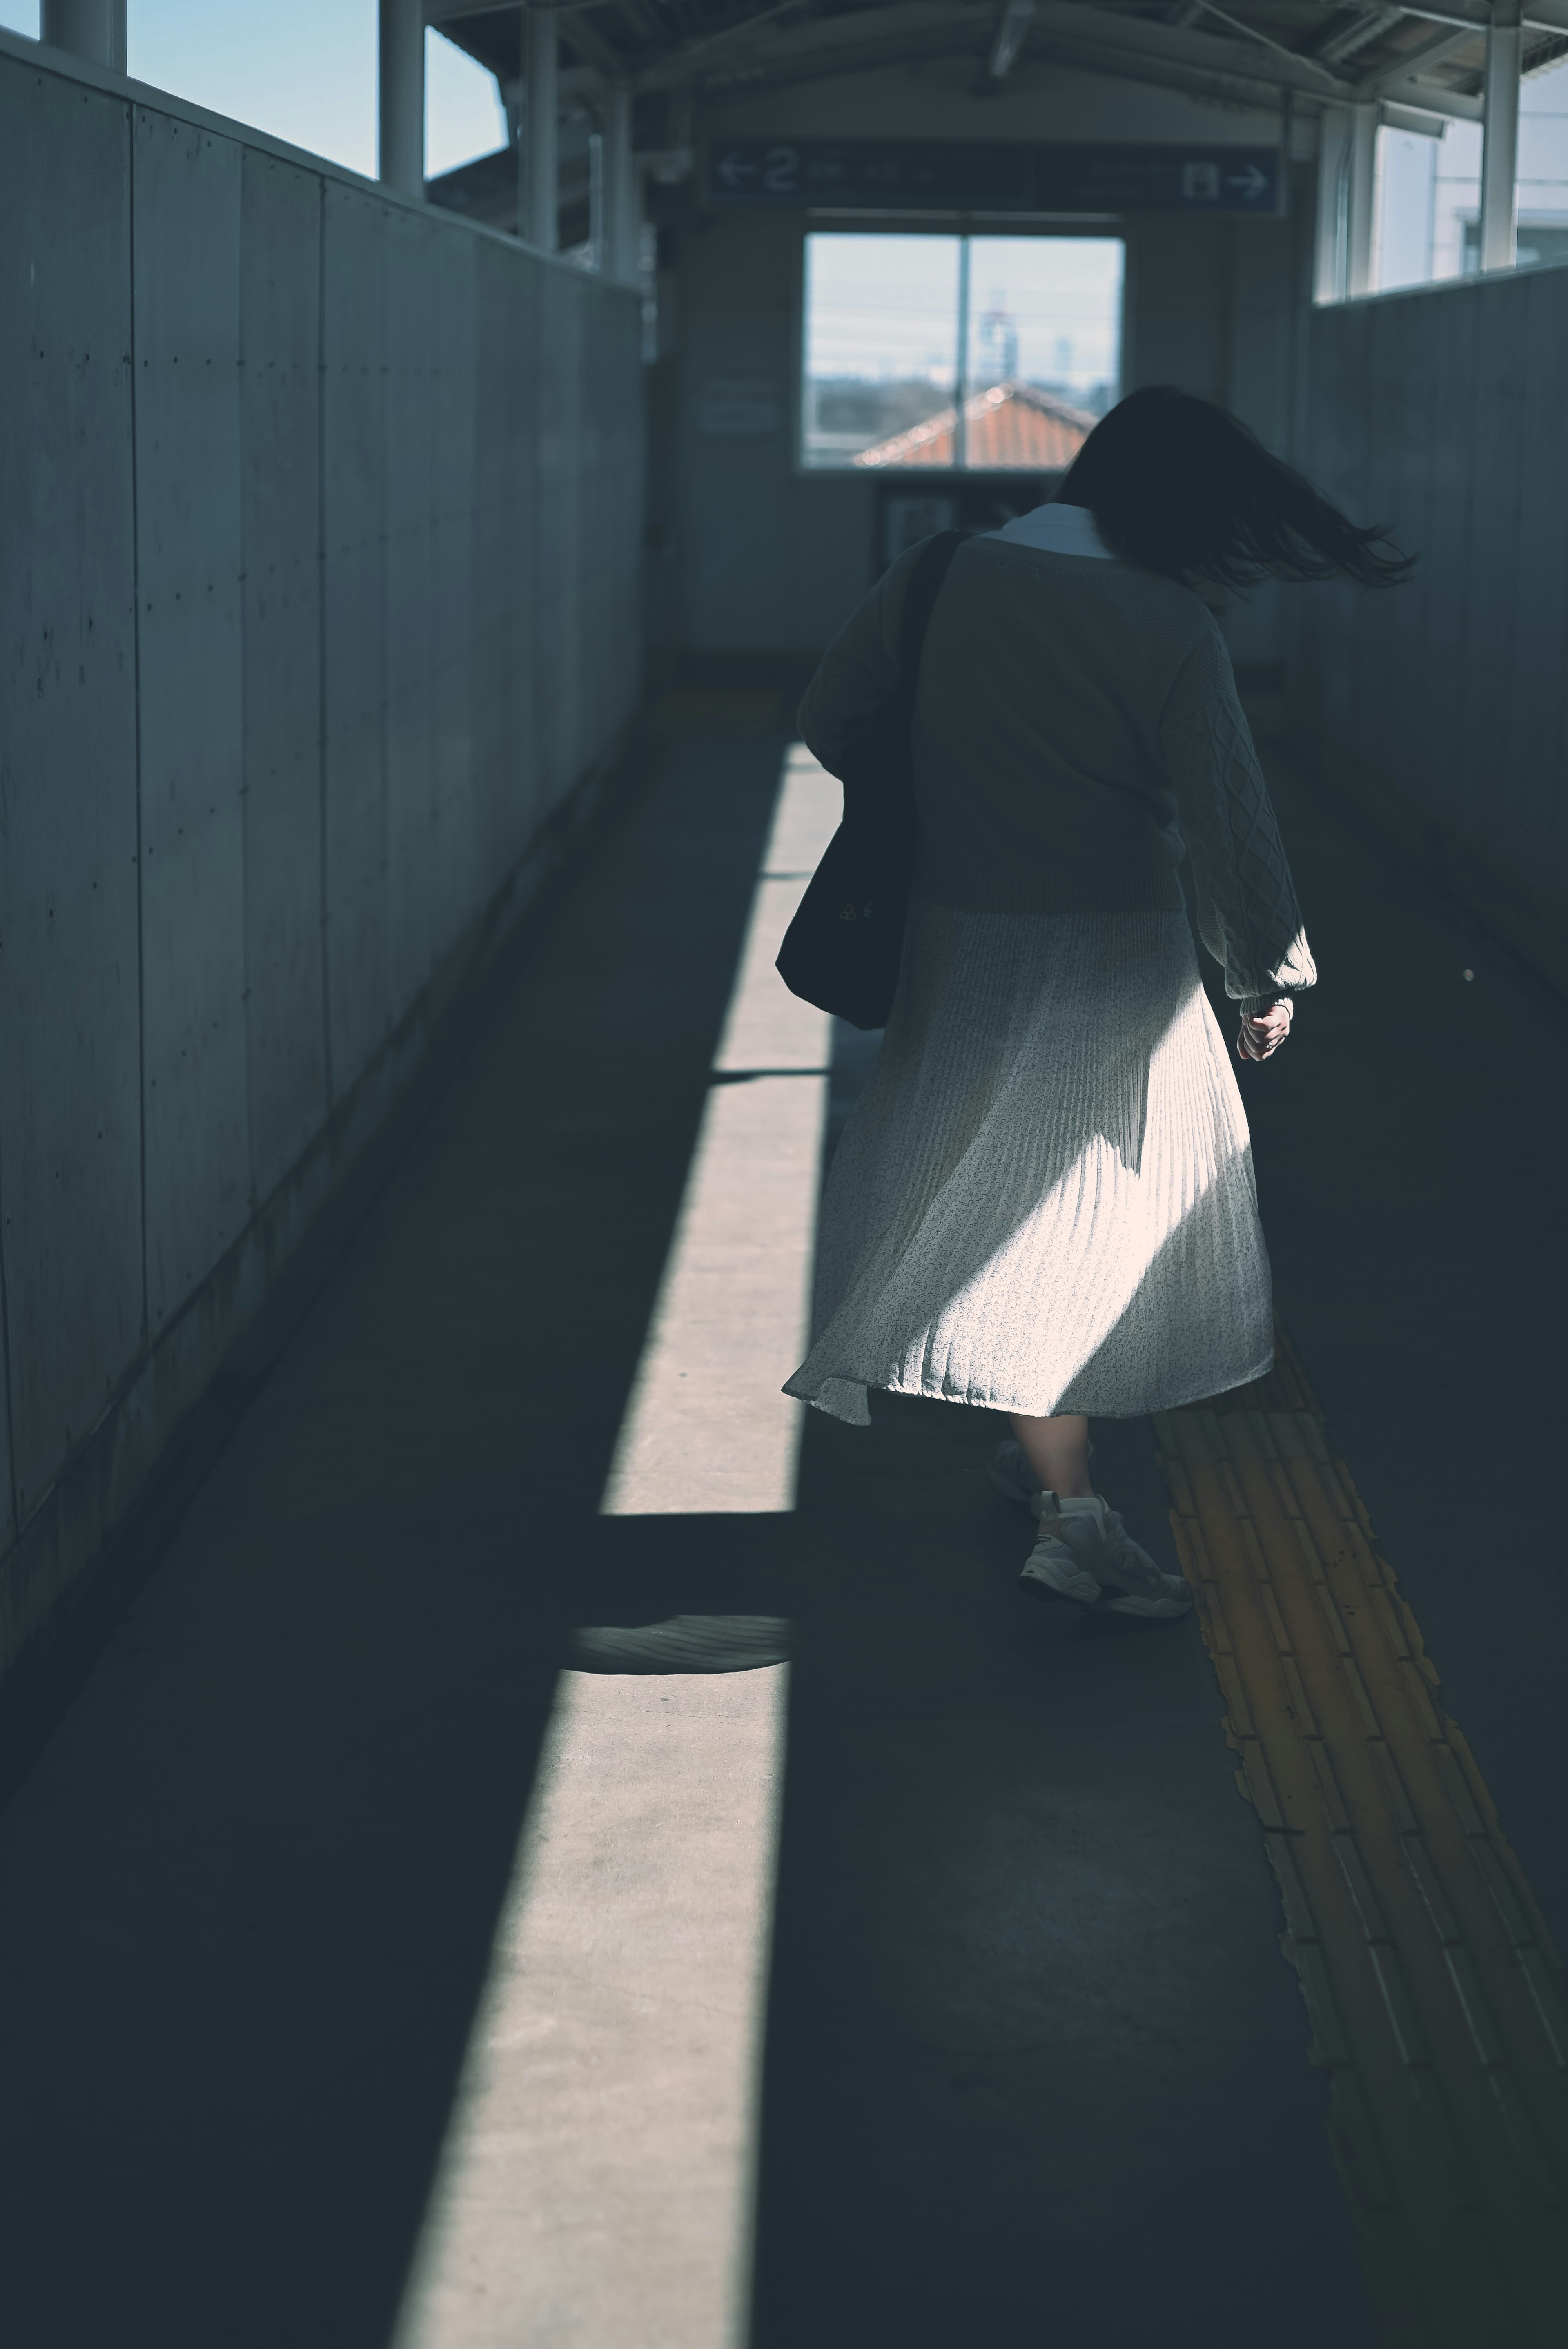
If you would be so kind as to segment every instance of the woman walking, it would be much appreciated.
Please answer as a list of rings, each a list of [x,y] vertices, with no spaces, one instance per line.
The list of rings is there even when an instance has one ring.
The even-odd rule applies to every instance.
[[[1039,1532],[1021,1580],[1030,1593],[1153,1619],[1180,1616],[1191,1595],[1135,1541],[1088,1475],[1088,1420],[1169,1409],[1259,1378],[1273,1363],[1271,1283],[1237,1080],[1200,980],[1176,868],[1190,858],[1199,929],[1239,1010],[1238,1055],[1266,1061],[1288,1037],[1294,1001],[1316,975],[1222,636],[1199,590],[1340,574],[1367,585],[1393,584],[1410,565],[1343,515],[1223,411],[1174,389],[1135,392],[1094,429],[1052,502],[959,548],[931,616],[911,737],[919,833],[902,968],[877,1070],[840,1141],[824,1195],[810,1353],[785,1390],[847,1421],[866,1424],[868,1387],[1005,1410],[1015,1432],[992,1460],[991,1482],[1034,1511]],[[901,615],[918,547],[890,569],[827,651],[800,711],[801,735],[826,768],[839,769],[855,728],[893,697]]]

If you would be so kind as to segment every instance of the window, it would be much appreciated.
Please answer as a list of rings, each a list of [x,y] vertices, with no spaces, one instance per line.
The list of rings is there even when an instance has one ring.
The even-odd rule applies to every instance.
[[[820,233],[807,237],[800,460],[807,468],[900,469],[910,467],[1017,471],[1061,470],[1118,394],[1123,249],[1119,239]]]
[[[1378,136],[1372,286],[1385,290],[1473,274],[1480,267],[1480,202],[1482,133],[1480,124],[1452,120],[1434,138],[1381,128]],[[1528,77],[1522,85],[1517,196],[1518,212],[1517,260],[1520,264],[1568,262],[1568,78],[1556,63]]]

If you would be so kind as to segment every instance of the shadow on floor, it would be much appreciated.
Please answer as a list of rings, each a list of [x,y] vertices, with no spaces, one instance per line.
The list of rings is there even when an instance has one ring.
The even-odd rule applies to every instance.
[[[195,1503],[181,1532],[0,1827],[0,2207],[7,2339],[25,2349],[383,2349],[426,2199],[528,1799],[553,1683],[577,1626],[738,1617],[788,1621],[792,1666],[779,1890],[767,2048],[754,2349],[991,2349],[1048,2338],[1070,2349],[1368,2338],[1273,1888],[1219,1728],[1220,1702],[1194,1625],[1101,1627],[1023,1600],[1013,1588],[1030,1530],[983,1482],[989,1415],[928,1402],[880,1402],[869,1432],[810,1420],[799,1509],[792,1517],[598,1519],[597,1499],[681,1192],[772,800],[779,743],[718,740],[686,748],[574,891]],[[1102,1481],[1146,1536],[1163,1541],[1164,1506],[1145,1426],[1100,1429]]]
[[[400,2296],[515,1853],[557,1672],[591,1577],[599,1495],[680,1198],[772,808],[782,742],[756,739],[679,745],[591,868],[579,874],[512,988],[273,1373],[0,1825],[0,2313],[14,2349],[381,2349]]]

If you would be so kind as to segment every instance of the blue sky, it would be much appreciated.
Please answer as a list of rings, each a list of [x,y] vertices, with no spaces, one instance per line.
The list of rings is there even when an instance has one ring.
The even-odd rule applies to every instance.
[[[376,85],[377,0],[128,0],[128,66],[131,76],[373,177],[376,170]],[[494,79],[434,31],[427,35],[427,172],[434,175],[504,144],[504,123]],[[37,36],[38,0],[0,0],[0,27]]]

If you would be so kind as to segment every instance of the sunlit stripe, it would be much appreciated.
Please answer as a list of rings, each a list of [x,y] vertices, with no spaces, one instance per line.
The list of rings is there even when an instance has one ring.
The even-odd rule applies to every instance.
[[[779,939],[838,817],[840,788],[799,749],[789,760],[715,1071],[732,1081],[716,1083],[709,1094],[646,1348],[623,1426],[602,1506],[610,1515],[775,1512],[792,1507],[802,1407],[779,1394],[780,1382],[806,1352],[817,1181],[828,1085],[826,1067],[831,1041],[829,1017],[788,993],[773,967]]]
[[[448,2143],[396,2340],[397,2349],[741,2349],[747,2337],[760,2053],[770,1939],[787,1669],[710,1674],[563,1676]],[[801,1407],[779,1395],[779,1381],[803,1353],[830,1022],[788,995],[772,967],[779,935],[838,815],[839,791],[798,748],[788,761],[721,1045],[709,1096],[653,1321],[603,1505],[614,1516],[721,1513],[735,1518],[793,1506]]]
[[[499,1931],[462,2094],[396,2343],[407,2349],[740,2349],[747,2339],[759,2050],[768,1969],[787,1666],[746,1672],[639,1678],[563,1673],[507,1913]]]

